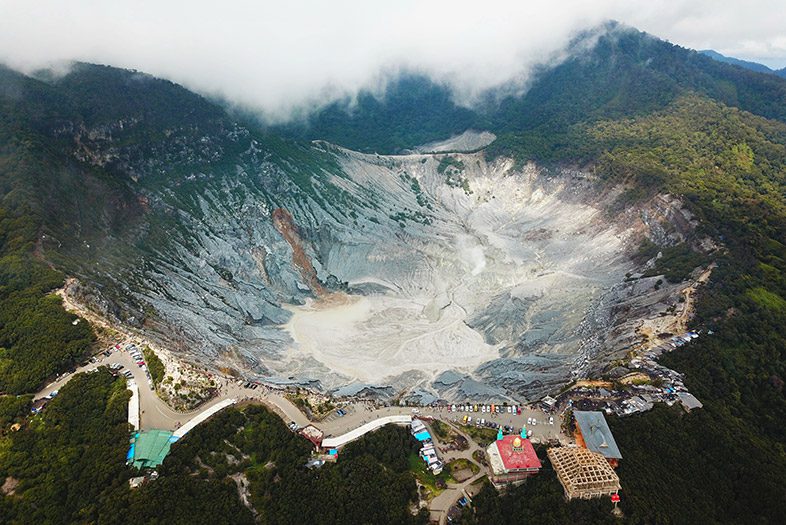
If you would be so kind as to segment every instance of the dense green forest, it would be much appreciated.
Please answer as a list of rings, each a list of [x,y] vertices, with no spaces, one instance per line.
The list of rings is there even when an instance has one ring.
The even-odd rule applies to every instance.
[[[340,101],[317,110],[306,118],[271,129],[298,138],[327,140],[356,150],[383,153],[395,153],[472,129],[489,130],[498,135],[498,140],[488,148],[491,155],[505,152],[512,141],[543,160],[555,158],[554,150],[573,148],[570,126],[582,123],[644,115],[662,109],[688,93],[698,93],[731,107],[736,107],[767,118],[786,121],[786,81],[774,75],[759,73],[719,62],[698,52],[677,46],[622,25],[609,23],[577,36],[567,49],[568,59],[551,67],[542,67],[530,72],[527,89],[523,95],[511,95],[508,85],[487,93],[471,108],[462,107],[452,99],[450,87],[416,74],[405,74],[389,82],[386,89],[379,92],[362,91],[355,101]]]
[[[0,480],[10,478],[18,482],[13,496],[3,497],[0,502],[4,523],[41,523],[64,524],[80,522],[93,522],[128,490],[127,480],[130,474],[123,462],[128,445],[127,404],[129,394],[123,381],[117,381],[105,368],[91,374],[78,374],[62,388],[61,392],[40,415],[33,417],[23,429],[0,437]]]
[[[355,523],[393,524],[426,523],[425,517],[411,515],[409,508],[417,499],[414,477],[409,471],[408,457],[416,445],[407,431],[398,427],[387,427],[349,445],[343,450],[339,461],[314,470],[304,468],[312,446],[307,441],[289,431],[278,416],[259,406],[249,406],[242,411],[231,409],[219,414],[175,446],[161,469],[162,477],[197,475],[204,479],[220,481],[231,475],[244,474],[248,482],[250,498],[262,523],[297,524],[317,515],[320,523],[350,524]]]
[[[395,152],[461,133],[467,129],[483,125],[483,121],[473,110],[456,105],[452,100],[449,87],[435,83],[425,76],[414,74],[405,74],[389,81],[381,94],[363,90],[353,100],[347,99],[334,102],[303,119],[272,128],[278,133],[298,139],[317,139],[326,140],[357,151],[385,153]]]
[[[339,462],[312,471],[305,467],[312,444],[288,430],[278,416],[257,405],[223,411],[173,446],[171,453],[160,468],[160,478],[131,491],[126,481],[134,474],[124,463],[129,437],[126,419],[127,392],[123,379],[116,379],[104,367],[92,374],[77,374],[39,416],[35,416],[21,431],[0,435],[0,478],[15,481],[14,495],[0,498],[3,523],[19,524],[100,523],[115,524],[138,523],[208,523],[225,524],[254,523],[252,512],[241,503],[235,478],[248,492],[261,523],[300,524],[319,515],[319,523],[425,524],[425,515],[412,515],[409,508],[417,499],[416,486],[407,461],[416,444],[404,428],[387,427],[346,447]]]
[[[29,215],[14,214],[0,209],[0,393],[6,392],[16,394],[34,391],[49,378],[80,360],[88,350],[94,339],[90,326],[85,322],[72,325],[77,316],[64,312],[60,298],[50,292],[63,284],[63,276],[32,257],[32,253],[37,233],[35,220]]]

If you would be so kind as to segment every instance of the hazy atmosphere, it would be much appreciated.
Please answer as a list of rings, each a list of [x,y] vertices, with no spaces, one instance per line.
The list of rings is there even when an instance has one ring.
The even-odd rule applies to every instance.
[[[221,97],[254,110],[261,110],[271,120],[282,120],[365,87],[383,89],[386,74],[403,69],[424,72],[453,86],[457,101],[469,105],[478,92],[514,79],[523,88],[534,65],[558,62],[572,35],[611,18],[684,46],[699,49],[711,48],[725,54],[781,68],[786,65],[786,4],[775,0],[743,1],[680,1],[664,2],[608,0],[596,1],[525,2],[491,1],[481,11],[475,1],[397,2],[381,7],[376,3],[353,1],[279,3],[178,1],[162,2],[141,1],[123,5],[76,0],[69,3],[0,1],[0,61],[26,72],[70,60],[104,63],[135,69],[176,81],[203,94]]]

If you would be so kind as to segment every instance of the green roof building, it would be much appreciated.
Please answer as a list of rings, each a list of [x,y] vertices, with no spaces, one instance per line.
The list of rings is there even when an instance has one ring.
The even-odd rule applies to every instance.
[[[136,433],[132,439],[131,449],[129,451],[129,462],[135,467],[139,469],[154,468],[158,467],[164,460],[170,450],[171,444],[179,439],[171,432],[164,430],[150,430]]]

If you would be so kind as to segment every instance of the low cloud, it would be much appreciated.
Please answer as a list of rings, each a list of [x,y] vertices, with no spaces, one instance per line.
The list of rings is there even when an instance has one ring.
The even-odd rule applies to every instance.
[[[34,2],[0,0],[0,61],[25,72],[71,59],[137,69],[176,81],[196,91],[262,112],[268,119],[283,120],[302,110],[353,94],[363,87],[381,89],[389,73],[403,69],[425,73],[453,87],[456,99],[469,104],[480,91],[512,81],[523,87],[534,66],[559,60],[572,35],[613,18],[681,45],[702,49],[711,48],[743,58],[756,58],[776,67],[786,61],[786,27],[777,22],[786,20],[786,7],[782,1],[725,2],[709,0],[658,2],[636,0],[564,1],[403,1],[386,3],[340,0],[328,2],[293,2],[270,5],[258,2],[157,1],[110,2],[38,0]]]

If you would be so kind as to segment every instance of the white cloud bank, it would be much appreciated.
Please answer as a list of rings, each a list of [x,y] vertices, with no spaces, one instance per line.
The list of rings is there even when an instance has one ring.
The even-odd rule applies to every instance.
[[[506,81],[524,78],[534,65],[554,59],[576,32],[612,18],[682,45],[699,49],[710,48],[741,58],[759,60],[778,67],[786,66],[786,3],[782,0],[737,1],[711,0],[673,0],[666,2],[634,0],[421,1],[405,0],[389,2],[350,0],[272,2],[177,0],[168,1],[0,0],[0,61],[25,72],[67,59],[101,63],[140,70],[178,82],[203,94],[223,96],[236,103],[263,111],[270,118],[286,118],[295,110],[379,84],[382,73],[400,68],[422,71],[451,84],[463,98]]]

